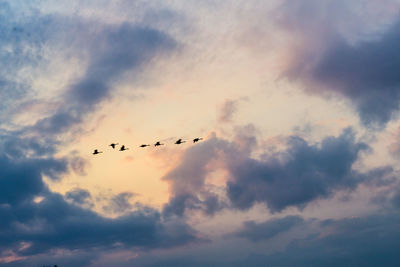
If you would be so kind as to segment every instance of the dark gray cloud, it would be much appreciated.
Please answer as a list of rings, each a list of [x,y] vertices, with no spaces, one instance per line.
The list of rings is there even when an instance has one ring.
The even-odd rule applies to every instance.
[[[100,33],[94,36],[87,48],[89,53],[89,64],[84,74],[81,79],[71,85],[65,96],[65,101],[61,107],[52,115],[37,122],[34,128],[41,132],[58,133],[63,131],[78,123],[101,102],[106,99],[112,98],[113,94],[112,92],[113,86],[124,73],[135,70],[139,72],[139,68],[143,68],[156,56],[173,50],[176,46],[175,41],[166,34],[155,29],[138,26],[126,23],[118,26],[105,25]]]
[[[252,253],[250,250],[246,256],[234,259],[230,257],[213,257],[214,251],[208,252],[209,257],[204,256],[204,252],[200,255],[188,255],[184,253],[150,261],[143,266],[252,266],[285,266],[329,266],[397,266],[400,259],[398,252],[398,241],[400,237],[400,231],[398,226],[400,222],[400,213],[375,213],[365,216],[350,218],[322,220],[312,219],[312,233],[303,237],[296,238],[285,247],[282,252],[269,253],[269,249],[265,248],[265,253]],[[298,217],[298,221],[311,225],[311,220]],[[255,235],[257,231],[262,236],[265,232],[265,227],[256,230],[253,228]],[[242,250],[245,245],[235,248]],[[232,250],[231,255],[235,254],[237,250]]]
[[[116,27],[108,26],[95,39],[90,49],[90,63],[82,79],[72,86],[70,93],[72,98],[80,104],[89,107],[97,103],[109,95],[110,88],[113,82],[125,72],[143,66],[159,53],[170,51],[176,46],[175,41],[166,34],[155,29],[131,25],[126,23]]]
[[[2,134],[0,133],[1,138],[0,143],[3,153],[9,157],[16,158],[23,158],[28,155],[45,156],[51,156],[56,152],[57,142],[50,139],[44,138],[43,139],[35,137],[28,136],[24,136],[23,132],[16,131],[12,132],[5,132]]]
[[[202,210],[211,215],[222,208],[227,207],[243,210],[250,209],[255,203],[263,203],[273,212],[279,212],[288,207],[296,207],[301,210],[312,201],[331,197],[338,191],[352,191],[361,183],[373,187],[386,186],[394,182],[393,169],[386,166],[363,173],[353,170],[353,164],[358,160],[361,153],[370,151],[369,146],[365,143],[356,140],[354,132],[350,128],[344,130],[341,135],[326,137],[320,143],[312,144],[297,136],[287,137],[287,148],[278,152],[266,154],[257,159],[250,156],[257,145],[257,138],[249,132],[238,130],[233,142],[220,139],[215,136],[210,138],[202,143],[188,149],[183,156],[180,164],[163,178],[171,183],[171,197],[169,203],[164,206],[164,213],[182,216],[186,210]],[[209,174],[219,169],[227,171],[229,177],[225,188],[215,191],[207,187],[206,179]],[[205,204],[208,200],[211,205],[208,212]],[[230,205],[225,200],[225,193]]]
[[[24,252],[27,253],[38,253],[57,248],[73,249],[98,248],[111,248],[115,246],[130,247],[146,247],[150,248],[175,246],[195,240],[194,232],[189,228],[182,224],[182,232],[178,235],[168,232],[169,223],[163,224],[157,211],[141,211],[133,212],[115,219],[104,218],[94,213],[75,206],[70,206],[63,201],[61,196],[54,195],[47,198],[36,207],[32,207],[37,216],[43,220],[42,224],[37,227],[43,227],[42,231],[26,232],[14,232],[15,236],[20,240],[27,240],[34,243],[31,247]],[[46,226],[51,226],[49,232]]]
[[[40,255],[51,255],[57,249],[69,251],[75,255],[89,253],[88,258],[95,258],[106,251],[133,248],[142,249],[165,248],[183,245],[197,240],[196,232],[184,222],[179,220],[164,220],[159,212],[152,208],[140,205],[135,206],[135,211],[126,211],[124,215],[114,218],[106,218],[84,207],[91,203],[89,191],[78,189],[66,193],[65,198],[73,204],[67,202],[62,195],[49,191],[43,180],[44,175],[54,180],[59,179],[73,169],[70,165],[71,158],[56,158],[53,151],[41,147],[40,143],[26,141],[23,137],[16,135],[9,135],[5,133],[1,135],[0,144],[0,150],[6,152],[0,156],[0,219],[0,257],[8,255],[22,256],[30,258]],[[126,203],[122,200],[127,198],[128,194],[123,194],[115,201],[120,209]],[[20,267],[27,262],[22,260]]]
[[[3,153],[0,156],[0,204],[16,204],[31,198],[36,195],[42,193],[45,187],[42,178],[45,175],[54,180],[59,179],[61,175],[65,174],[68,170],[68,160],[64,158],[57,159],[52,157],[51,153],[47,154],[49,150],[53,153],[52,149],[48,149],[46,144],[42,144],[31,139],[20,138],[17,136],[5,134],[0,134],[0,149]]]
[[[49,138],[41,138],[36,136],[32,136],[28,133],[23,131],[0,131],[0,148],[3,154],[4,161],[11,165],[15,163],[19,165],[25,162],[27,166],[32,163],[33,168],[36,165],[40,166],[42,165],[49,170],[38,174],[44,174],[53,180],[57,180],[61,178],[60,174],[71,170],[80,175],[84,175],[85,169],[88,163],[75,152],[62,158],[56,158],[55,156],[58,147],[60,143]],[[50,168],[51,162],[53,162],[53,167]],[[50,169],[55,170],[50,173]],[[30,174],[28,171],[26,175]]]
[[[145,25],[127,23],[115,24],[106,24],[101,21],[95,21],[76,16],[62,16],[58,14],[51,14],[45,15],[28,5],[22,7],[12,6],[7,2],[2,1],[0,15],[0,32],[2,36],[0,43],[0,125],[11,123],[14,115],[22,114],[29,111],[17,107],[24,107],[26,102],[43,103],[47,100],[40,99],[40,89],[32,88],[33,76],[46,70],[51,60],[48,55],[52,53],[66,60],[75,57],[82,60],[82,75],[78,78],[71,80],[68,86],[63,85],[55,91],[58,95],[53,95],[54,102],[52,107],[42,111],[36,118],[32,118],[32,127],[24,130],[37,132],[44,136],[53,136],[57,133],[64,133],[80,123],[104,100],[112,98],[114,94],[113,90],[118,82],[127,71],[132,71],[131,77],[136,77],[138,73],[143,73],[145,69],[156,57],[164,55],[176,49],[178,45],[176,41],[165,32]],[[32,76],[25,75],[27,70],[31,70]]]
[[[67,168],[67,164],[65,160],[45,159],[15,160],[5,157],[0,157],[0,167],[2,171],[0,175],[0,203],[3,204],[7,203],[11,204],[15,204],[42,192],[44,185],[42,179],[42,175],[46,175],[57,180],[57,176],[66,172]]]
[[[75,189],[69,191],[65,194],[65,198],[73,203],[77,205],[87,205],[91,207],[93,206],[92,199],[90,192],[87,190],[79,188],[75,188]]]
[[[104,208],[105,211],[115,213],[124,213],[131,210],[131,209],[135,206],[130,203],[130,199],[134,197],[135,195],[134,193],[130,192],[124,192],[116,195],[111,198],[109,202]]]
[[[6,263],[0,263],[0,267],[32,267],[30,266],[41,267],[45,266],[48,267],[53,267],[56,265],[60,267],[65,266],[93,266],[91,262],[95,261],[98,255],[94,252],[82,253],[76,252],[72,258],[71,255],[56,254],[58,253],[50,254],[42,254],[31,256],[27,258],[23,258],[17,261],[13,261]]]
[[[303,218],[299,216],[287,216],[283,218],[272,219],[262,223],[257,223],[253,221],[248,221],[244,222],[243,227],[230,235],[240,237],[245,238],[251,241],[256,242],[267,240],[274,237],[283,232],[290,230],[291,228],[304,222]]]
[[[88,160],[85,159],[79,156],[79,152],[75,151],[71,153],[69,157],[69,161],[71,170],[75,172],[75,173],[79,175],[84,176],[86,175],[86,168],[89,164]]]
[[[292,63],[287,70],[286,74],[290,79],[303,81],[307,91],[322,95],[340,95],[350,99],[359,115],[363,125],[378,127],[383,126],[398,114],[400,99],[400,80],[398,71],[400,67],[400,53],[397,48],[400,44],[400,35],[398,31],[399,22],[392,22],[384,27],[380,26],[380,34],[376,34],[368,40],[356,41],[360,35],[367,35],[365,27],[362,27],[364,21],[356,19],[358,10],[364,10],[364,7],[357,4],[352,5],[344,1],[324,1],[302,0],[295,3],[288,1],[280,11],[279,21],[284,28],[296,36],[301,48],[296,53]],[[346,31],[346,25],[353,30],[350,39]],[[379,20],[375,23],[379,25]]]
[[[178,226],[167,222],[163,223],[158,212],[150,209],[142,211],[136,211],[114,219],[104,218],[94,212],[66,203],[60,194],[46,193],[42,202],[38,203],[27,201],[18,205],[8,206],[3,205],[0,210],[1,216],[6,219],[2,223],[0,247],[10,249],[21,255],[33,255],[48,252],[54,249],[81,250],[124,248],[134,247],[141,248],[171,247],[184,244],[195,240],[194,231],[182,222],[179,226],[182,230],[177,234],[173,229]],[[31,245],[23,250],[17,250],[21,242],[26,242]]]
[[[174,215],[183,216],[186,210],[199,210],[208,215],[212,215],[228,206],[224,198],[225,192],[225,188],[221,188],[213,187],[206,183],[207,176],[213,171],[219,168],[227,168],[227,164],[241,161],[249,156],[253,150],[257,145],[256,130],[254,126],[250,124],[243,126],[238,126],[234,128],[235,134],[233,143],[218,137],[214,134],[204,141],[193,146],[186,150],[179,165],[166,174],[162,179],[171,183],[171,197],[168,203],[164,207],[162,212],[166,215]]]
[[[400,127],[396,127],[398,128],[393,132],[390,144],[386,147],[389,152],[395,159],[399,159],[400,157]]]
[[[0,157],[0,218],[0,251],[18,256],[37,257],[37,255],[51,255],[54,250],[60,249],[70,251],[76,254],[88,252],[90,257],[95,258],[105,251],[132,248],[144,249],[173,247],[185,244],[197,240],[196,232],[182,221],[164,220],[159,212],[154,209],[140,205],[132,212],[125,212],[124,216],[113,218],[106,218],[88,209],[82,208],[91,204],[89,191],[78,189],[68,192],[65,197],[71,204],[64,199],[60,194],[50,192],[43,180],[44,175],[55,181],[75,168],[74,163],[76,155],[59,159],[54,156],[56,149],[48,144],[40,142],[29,137],[24,137],[23,133],[15,134],[2,131],[0,141],[0,149],[3,153]],[[121,209],[128,194],[123,194],[114,200]],[[20,249],[26,244],[26,248]]]
[[[2,219],[0,223],[0,251],[11,251],[20,256],[28,256],[49,253],[55,249],[63,249],[71,251],[87,251],[96,250],[100,253],[107,249],[130,248],[150,248],[171,247],[185,244],[197,240],[195,231],[183,222],[175,221],[163,221],[159,212],[150,208],[139,209],[114,219],[103,217],[92,211],[67,203],[61,195],[49,192],[42,180],[42,175],[62,172],[64,168],[60,170],[59,163],[55,161],[45,160],[43,162],[33,159],[11,163],[9,159],[1,158],[0,163],[2,170],[0,177],[0,215]],[[76,201],[86,201],[88,196],[81,190],[67,193],[67,198]],[[33,200],[35,196],[42,196],[43,200],[39,202]],[[23,243],[30,245],[24,249],[20,249]]]
[[[183,216],[187,210],[198,210],[202,212],[207,215],[213,215],[227,205],[223,202],[218,195],[208,192],[203,189],[204,192],[201,192],[189,194],[184,194],[180,193],[171,197],[168,203],[164,205],[163,210],[163,214],[167,217],[172,215]]]
[[[396,249],[400,235],[398,227],[400,217],[399,214],[376,214],[364,217],[350,218],[335,220],[330,220],[321,222],[322,228],[321,234],[312,235],[307,238],[294,241],[286,250],[285,252],[270,256],[259,257],[258,262],[266,261],[271,262],[271,266],[311,266],[309,265],[319,266],[396,266],[399,259]]]
[[[206,183],[206,178],[210,171],[206,166],[212,161],[218,158],[218,152],[230,150],[234,151],[234,147],[226,141],[213,136],[204,142],[197,144],[186,150],[179,165],[164,176],[163,179],[171,183],[171,197],[168,203],[164,207],[162,212],[166,215],[176,215],[180,216],[184,215],[186,209],[193,210],[200,210],[210,215],[221,209],[225,205],[218,195],[208,190]]]
[[[249,158],[230,166],[230,171],[233,179],[227,183],[228,196],[234,206],[240,209],[248,209],[258,202],[264,203],[274,212],[280,211],[290,206],[301,208],[316,199],[329,197],[337,190],[352,190],[363,180],[361,174],[352,170],[352,166],[358,158],[360,152],[369,148],[365,143],[357,142],[351,129],[347,129],[339,137],[327,137],[319,144],[310,144],[301,138],[296,136],[289,138],[288,149],[280,155],[273,155],[261,160]]]
[[[399,209],[400,207],[400,185],[397,179],[397,184],[392,184],[389,189],[384,192],[383,191],[383,195],[378,196],[378,204],[385,204],[389,202],[394,208]]]
[[[397,30],[400,24],[396,23],[382,36],[380,40],[361,43],[356,46],[352,46],[343,42],[335,45],[324,54],[311,72],[312,78],[327,84],[333,90],[339,92],[352,100],[356,107],[363,123],[367,125],[373,123],[384,124],[389,121],[398,110],[400,102],[400,81],[398,69],[400,69],[400,54],[397,48],[400,44],[400,35]]]

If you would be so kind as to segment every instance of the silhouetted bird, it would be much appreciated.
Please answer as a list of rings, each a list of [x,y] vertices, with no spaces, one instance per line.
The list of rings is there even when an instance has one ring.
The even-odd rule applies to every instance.
[[[193,138],[193,143],[195,143],[201,140],[203,140],[203,138],[195,138],[194,140]]]
[[[165,144],[161,144],[158,140],[154,145],[155,146],[160,146]]]
[[[108,146],[111,146],[114,150],[117,144],[118,146],[118,143],[112,143]]]
[[[148,144],[142,144],[140,147],[144,148],[143,147],[151,146]]]
[[[119,151],[124,151],[130,149],[128,148],[127,148],[123,145],[122,145]]]
[[[185,142],[186,141],[182,141],[182,139],[178,139],[175,143],[176,144],[181,144]]]
[[[94,155],[99,154],[104,152],[98,151],[96,148],[92,154]]]

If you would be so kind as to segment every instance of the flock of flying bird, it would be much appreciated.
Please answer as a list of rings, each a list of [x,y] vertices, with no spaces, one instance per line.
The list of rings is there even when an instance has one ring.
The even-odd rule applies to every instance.
[[[128,150],[130,149],[125,146],[126,145],[122,145],[119,150],[119,151],[123,151]],[[173,144],[177,144],[177,145],[187,142],[180,139],[179,139]],[[96,155],[104,152],[97,150],[99,149],[95,149],[93,153],[91,154]],[[194,140],[193,138],[193,143],[195,143],[201,140],[203,140],[203,138],[195,138]],[[158,146],[165,145],[159,142],[161,141],[158,141],[153,145],[157,147]],[[108,146],[111,146],[114,150],[118,144],[119,143],[113,143]],[[152,145],[149,144],[143,144],[138,147],[142,148],[147,147]]]

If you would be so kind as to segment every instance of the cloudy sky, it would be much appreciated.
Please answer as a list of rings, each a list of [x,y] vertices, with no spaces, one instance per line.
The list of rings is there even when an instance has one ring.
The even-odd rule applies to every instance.
[[[397,266],[400,259],[400,179],[400,0],[240,0],[236,1],[144,0],[12,0],[0,2],[0,266],[15,267],[52,265],[65,266],[374,266]],[[115,142],[130,149],[121,153],[107,145]],[[180,145],[173,144],[179,137],[187,141]],[[204,138],[195,145],[191,140],[196,137]],[[103,154],[92,155],[93,149],[99,149]],[[166,145],[154,148],[156,140]],[[142,144],[152,144],[145,148],[138,148]]]

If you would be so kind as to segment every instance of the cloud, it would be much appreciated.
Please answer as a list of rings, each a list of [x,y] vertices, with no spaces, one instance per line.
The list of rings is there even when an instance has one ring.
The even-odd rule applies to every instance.
[[[301,266],[397,266],[399,259],[397,247],[400,231],[398,227],[400,220],[400,214],[383,212],[358,217],[337,219],[320,220],[316,219],[309,220],[298,216],[289,216],[297,219],[288,219],[287,223],[293,220],[296,221],[292,227],[302,223],[312,230],[309,234],[295,236],[291,242],[278,252],[270,252],[270,246],[260,247],[261,252],[255,253],[252,248],[246,250],[250,245],[246,243],[242,243],[230,250],[229,254],[238,257],[215,256],[215,249],[213,248],[206,252],[190,254],[186,253],[172,255],[149,260],[145,266],[270,266]],[[269,233],[282,232],[287,230],[280,231],[284,226],[279,226],[273,219],[249,228],[253,233],[245,237],[250,237],[257,232],[262,236],[266,234],[266,242],[269,238]],[[270,231],[272,225],[277,228]],[[261,242],[256,245],[262,246]],[[261,228],[254,231],[257,227]]]
[[[24,10],[25,14],[21,15],[16,9],[12,8],[8,2],[0,1],[0,31],[2,35],[0,42],[0,97],[1,101],[0,110],[0,126],[10,120],[8,111],[12,108],[29,94],[31,89],[30,79],[23,75],[23,71],[34,67],[38,67],[38,60],[41,56],[42,48],[49,38],[49,33],[43,29],[52,25],[50,17],[43,16],[39,16],[34,19],[32,17],[34,12],[30,11]]]
[[[44,189],[44,184],[42,178],[43,174],[54,180],[58,180],[64,174],[68,171],[68,161],[64,158],[57,159],[50,156],[44,157],[49,150],[44,146],[34,140],[30,139],[18,138],[18,136],[12,136],[5,134],[0,134],[0,150],[4,153],[0,157],[0,166],[1,170],[0,177],[0,204],[17,204],[31,198],[36,195],[41,193]],[[36,157],[29,157],[26,155],[32,155]]]
[[[163,221],[158,211],[145,207],[118,217],[114,219],[103,217],[94,212],[66,202],[61,195],[49,192],[43,184],[40,172],[51,172],[51,164],[46,164],[42,166],[35,163],[33,167],[25,162],[20,162],[21,165],[14,166],[9,163],[1,166],[6,168],[0,178],[2,189],[0,203],[0,216],[2,217],[0,235],[0,250],[10,250],[17,255],[28,256],[46,253],[59,249],[70,251],[87,251],[96,250],[100,253],[110,249],[135,248],[155,248],[179,246],[197,240],[196,232],[182,221]],[[73,192],[69,192],[66,197],[74,201],[85,200],[89,197],[80,189]],[[42,196],[43,200],[37,203],[33,200],[36,195]],[[23,243],[29,244],[25,248],[21,249]],[[19,173],[13,169],[20,169]]]
[[[51,116],[44,118],[37,122],[34,128],[41,132],[54,133],[59,133],[82,121],[85,115],[92,111],[100,103],[106,99],[112,98],[113,94],[112,91],[116,83],[121,76],[128,71],[134,70],[139,71],[139,68],[144,68],[156,56],[173,50],[176,46],[175,41],[166,34],[155,29],[128,24],[128,23],[116,26],[110,25],[105,25],[100,33],[95,36],[87,48],[89,52],[89,63],[83,77],[69,87],[66,93],[63,105]]]
[[[270,239],[276,236],[281,233],[289,230],[293,227],[300,224],[304,221],[302,217],[298,216],[287,216],[283,218],[272,219],[262,223],[257,223],[253,221],[248,221],[244,222],[243,227],[230,235],[248,239],[253,242],[257,242]]]
[[[171,195],[168,203],[163,206],[163,213],[166,215],[174,215],[183,216],[186,210],[198,210],[207,215],[212,215],[224,208],[228,207],[225,194],[225,188],[213,185],[213,180],[209,177],[214,171],[223,170],[229,171],[228,165],[245,159],[250,156],[251,152],[257,147],[257,140],[255,136],[257,130],[253,124],[234,127],[234,136],[232,142],[217,137],[215,133],[211,133],[209,137],[202,142],[185,150],[178,165],[166,174],[162,179],[169,182]]]
[[[1,247],[17,247],[21,241],[27,242],[31,245],[19,253],[29,255],[47,252],[54,249],[78,250],[83,249],[104,249],[138,247],[154,248],[181,245],[196,239],[193,230],[182,224],[182,231],[178,236],[173,232],[169,232],[169,223],[162,223],[159,214],[154,210],[136,211],[114,219],[104,218],[91,211],[66,203],[60,195],[54,194],[47,194],[44,200],[37,204],[30,203],[22,204],[10,212],[16,218],[3,228]],[[2,216],[7,214],[8,212],[2,212]],[[12,227],[16,224],[20,227]]]
[[[36,110],[41,114],[36,114],[29,119],[31,127],[26,127],[25,131],[40,133],[43,136],[53,136],[57,133],[64,133],[79,124],[105,100],[113,98],[116,89],[126,73],[131,72],[132,81],[160,56],[164,56],[177,49],[178,43],[169,35],[163,31],[147,25],[132,22],[110,23],[103,21],[90,19],[75,15],[66,16],[56,13],[44,14],[36,8],[13,6],[6,2],[1,2],[2,8],[0,15],[2,38],[0,45],[1,68],[0,73],[0,95],[2,102],[0,109],[0,121],[2,125],[11,125],[15,116],[29,113],[26,103],[33,103],[37,106],[49,102],[49,96],[53,104],[45,110]],[[69,81],[62,81],[55,84],[56,88],[49,90],[53,95],[49,95],[44,88],[34,88],[36,77],[58,75],[57,70],[64,72],[56,63],[58,59],[67,65],[72,59],[79,61],[78,70],[72,74],[67,71]],[[13,126],[21,129],[21,124]]]
[[[238,106],[241,101],[246,101],[249,99],[247,98],[240,98],[235,100],[229,99],[225,100],[223,104],[218,107],[218,112],[217,121],[220,123],[227,123],[232,122],[234,116],[238,109]]]
[[[399,158],[400,156],[400,127],[396,127],[398,128],[393,132],[391,137],[391,141],[387,148],[390,154],[395,158]]]
[[[69,191],[65,194],[65,198],[73,203],[77,205],[85,205],[89,207],[93,207],[92,198],[90,193],[88,190],[77,188],[74,189]]]
[[[109,203],[104,208],[104,210],[109,212],[116,213],[124,213],[132,209],[133,205],[130,203],[130,199],[134,197],[135,195],[134,193],[128,192],[124,192],[116,195],[112,197]]]
[[[73,203],[67,202],[61,194],[50,192],[43,180],[44,176],[54,180],[60,179],[74,168],[70,166],[70,158],[55,158],[53,150],[43,149],[39,143],[25,141],[23,136],[2,134],[0,141],[0,150],[5,152],[0,158],[0,218],[0,251],[7,254],[0,254],[0,258],[13,255],[15,261],[24,261],[24,257],[35,257],[39,255],[50,255],[56,251],[64,251],[74,254],[87,252],[96,258],[105,251],[132,248],[143,249],[166,248],[183,245],[198,240],[196,231],[181,220],[164,220],[160,212],[152,208],[141,205],[135,206],[135,211],[126,211],[123,216],[119,216],[115,218],[106,218],[91,210],[83,207],[90,206],[90,193],[82,189],[76,189],[67,193],[65,198]],[[130,194],[123,194],[114,199],[120,212]],[[41,197],[41,201],[35,201],[37,197]],[[11,142],[14,146],[10,147]]]
[[[357,142],[351,129],[346,129],[339,137],[327,137],[319,144],[311,145],[301,138],[296,136],[289,137],[288,149],[278,156],[273,155],[263,160],[248,158],[236,164],[230,166],[230,172],[233,179],[227,183],[227,190],[229,198],[234,206],[240,209],[247,209],[258,202],[265,203],[271,211],[276,212],[281,211],[287,207],[294,206],[301,209],[310,202],[322,198],[330,197],[336,190],[353,190],[363,180],[361,174],[353,170],[352,166],[358,158],[360,152],[369,148],[365,143]]]
[[[5,156],[0,156],[0,166],[1,170],[0,177],[0,204],[17,204],[33,197],[38,194],[42,193],[44,189],[44,184],[42,179],[42,175],[46,175],[53,179],[58,179],[60,175],[67,173],[67,163],[65,159],[54,159],[50,158],[44,159],[22,159],[20,158],[16,159]]]
[[[231,122],[234,114],[237,110],[237,108],[238,102],[233,100],[226,100],[220,108],[217,121],[221,123]]]
[[[175,47],[175,43],[173,39],[166,34],[155,29],[137,26],[126,23],[115,27],[111,26],[106,26],[101,34],[95,38],[94,42],[91,47],[89,65],[82,79],[72,86],[70,92],[71,98],[80,104],[89,107],[97,103],[109,95],[111,83],[121,76],[120,75],[129,70],[140,67],[149,62],[158,53],[169,51]]]
[[[307,91],[324,96],[340,95],[350,100],[353,104],[363,124],[368,126],[381,127],[395,117],[399,109],[400,97],[399,88],[400,80],[397,70],[400,66],[400,57],[397,48],[400,43],[400,35],[397,30],[399,26],[398,18],[395,22],[387,22],[387,25],[373,31],[370,25],[365,26],[367,19],[358,15],[360,10],[367,10],[366,6],[358,4],[353,4],[343,1],[324,1],[302,0],[295,3],[288,1],[280,10],[279,20],[282,27],[292,33],[300,44],[296,50],[292,62],[287,69],[285,75],[293,80],[303,82]],[[361,35],[374,36],[367,39],[360,39]],[[310,11],[316,16],[309,16]],[[351,31],[346,31],[346,25]],[[375,34],[368,33],[367,29]]]
[[[284,252],[269,256],[259,256],[258,262],[270,262],[272,266],[305,266],[315,265],[318,266],[337,266],[349,264],[353,266],[395,266],[399,258],[396,252],[396,244],[400,234],[397,226],[400,218],[398,213],[393,214],[374,214],[363,217],[349,218],[334,220],[321,221],[322,228],[320,233],[306,238],[293,241],[289,247]]]
[[[254,127],[235,128],[235,137],[229,141],[215,135],[185,151],[179,164],[162,178],[170,184],[171,198],[161,212],[149,207],[131,204],[132,193],[124,192],[113,197],[107,208],[120,216],[107,218],[87,208],[92,206],[90,191],[78,188],[61,195],[50,191],[43,181],[44,176],[57,181],[72,170],[83,175],[86,162],[74,155],[61,158],[57,156],[60,147],[59,136],[81,126],[87,116],[116,95],[118,86],[127,74],[135,76],[159,58],[179,48],[179,43],[164,31],[141,24],[115,22],[111,24],[89,21],[79,17],[63,18],[57,15],[45,16],[38,13],[23,19],[20,15],[13,19],[15,12],[1,1],[0,16],[0,59],[0,120],[2,125],[10,122],[8,111],[24,100],[38,97],[37,104],[43,100],[32,91],[32,79],[23,75],[41,65],[45,60],[47,49],[79,55],[82,75],[51,91],[52,105],[29,127],[13,131],[0,130],[0,244],[0,261],[7,254],[22,258],[6,266],[28,266],[55,263],[59,265],[87,266],[102,254],[125,250],[149,250],[182,246],[198,240],[197,232],[179,217],[191,211],[200,211],[207,215],[214,215],[224,208],[246,210],[258,203],[264,204],[273,212],[280,212],[289,207],[303,208],[312,202],[332,196],[340,190],[352,191],[361,183],[379,186],[380,178],[392,172],[390,168],[364,173],[354,170],[353,166],[368,146],[355,138],[354,132],[346,129],[341,135],[327,137],[317,144],[297,136],[287,138],[287,147],[261,156]],[[341,20],[336,9],[327,8],[325,13],[333,13],[333,17],[326,21],[318,15],[320,10],[317,1],[290,2],[295,12],[290,15],[294,20],[285,26],[292,32],[304,35],[304,45],[286,72],[286,76],[305,83],[310,91],[323,95],[335,93],[352,100],[365,125],[386,123],[398,109],[397,79],[388,65],[398,66],[385,54],[396,55],[397,34],[389,31],[374,40],[351,42],[343,31],[345,24],[328,27]],[[398,238],[398,214],[378,214],[367,217],[322,221],[319,233],[293,241],[286,251],[272,255],[254,255],[242,262],[225,258],[221,261],[233,266],[264,265],[308,266],[315,261],[317,265],[362,265],[397,262],[395,249]],[[247,221],[234,235],[252,246],[259,246],[307,221],[299,216],[288,216],[263,222]],[[221,109],[219,120],[224,123],[233,120],[239,100],[228,100]],[[171,261],[170,265],[196,265],[196,260],[188,258]],[[219,170],[222,174],[222,186],[214,186],[211,181]],[[396,207],[400,204],[397,191],[388,198]],[[212,265],[212,258],[203,257],[198,266]],[[163,14],[159,13],[155,24],[163,24]],[[377,97],[382,104],[372,102]],[[35,201],[39,195],[42,201]]]
[[[0,266],[5,267],[18,267],[41,266],[53,267],[56,265],[60,267],[63,266],[93,266],[91,262],[96,259],[97,255],[96,253],[76,253],[72,258],[70,254],[62,254],[66,251],[59,251],[59,253],[47,254],[41,254],[30,257],[26,257],[21,259],[17,261],[11,261],[6,263],[0,264]]]
[[[400,80],[396,72],[400,65],[400,54],[396,48],[400,43],[400,35],[396,30],[400,24],[396,23],[384,34],[380,40],[367,42],[358,45],[354,47],[345,43],[339,43],[325,53],[312,71],[313,78],[329,85],[335,91],[339,92],[349,98],[354,102],[363,123],[367,125],[373,123],[384,124],[393,118],[394,113],[399,110],[400,92],[399,88]]]
[[[247,210],[257,203],[263,203],[273,212],[280,212],[289,207],[295,207],[301,210],[310,203],[319,199],[329,198],[339,191],[352,191],[361,183],[370,186],[384,186],[393,182],[392,175],[394,170],[389,167],[376,168],[364,173],[352,169],[362,152],[371,151],[367,144],[356,140],[354,132],[348,127],[338,137],[330,136],[325,138],[319,143],[312,144],[298,136],[291,136],[286,139],[286,148],[282,150],[277,150],[273,153],[264,150],[264,154],[257,158],[251,156],[254,150],[258,149],[256,137],[249,131],[236,130],[236,136],[231,142],[213,136],[202,143],[192,147],[185,151],[179,164],[162,178],[171,184],[171,197],[169,201],[164,207],[164,214],[184,215],[186,210],[201,210],[210,216],[220,209],[228,207],[241,210]],[[207,180],[208,176],[219,169],[227,174],[225,186],[215,192]],[[205,204],[208,200],[211,204],[211,210],[207,209]]]
[[[207,214],[211,215],[223,207],[224,203],[220,202],[219,197],[214,193],[208,191],[206,184],[206,178],[209,171],[207,165],[216,157],[218,152],[221,148],[226,149],[228,143],[215,137],[210,138],[205,142],[200,143],[187,149],[182,157],[182,160],[178,166],[166,174],[162,179],[169,182],[171,186],[171,197],[168,203],[163,208],[163,212],[166,216],[173,215],[183,216],[186,209],[201,210]]]
[[[396,178],[395,181],[391,184],[390,185],[387,190],[383,191],[381,195],[379,195],[376,199],[378,204],[384,205],[387,207],[392,207],[396,209],[400,209],[400,184]],[[389,204],[390,205],[385,205],[385,204]]]

